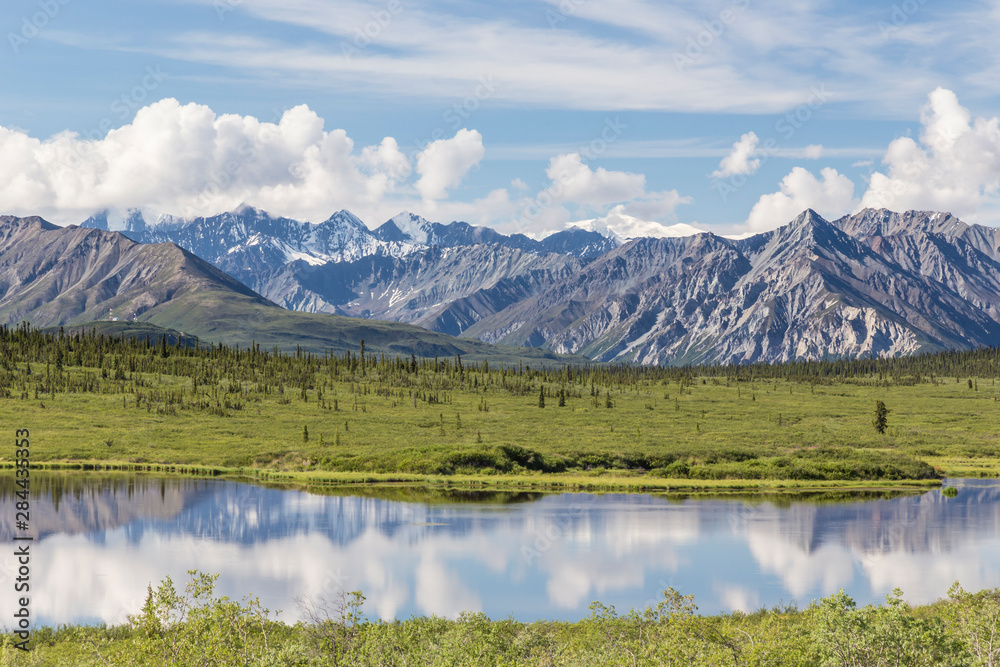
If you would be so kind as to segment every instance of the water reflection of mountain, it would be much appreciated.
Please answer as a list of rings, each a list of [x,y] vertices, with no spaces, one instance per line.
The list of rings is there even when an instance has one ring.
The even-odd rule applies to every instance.
[[[130,539],[139,540],[147,529],[153,528],[158,534],[180,533],[229,543],[252,544],[307,533],[323,533],[335,542],[343,544],[352,541],[367,530],[374,530],[391,536],[403,526],[414,523],[427,523],[427,508],[421,506],[361,497],[327,497],[219,481],[212,495],[202,498],[168,524],[134,523],[126,529]],[[454,525],[450,521],[448,527],[462,531],[461,521]]]
[[[975,535],[1000,535],[1000,484],[966,482],[957,498],[944,498],[938,491],[896,498],[840,503],[792,502],[786,506],[770,502],[749,503],[742,500],[689,500],[672,504],[659,497],[639,495],[555,495],[517,506],[491,506],[475,503],[436,505],[397,502],[361,496],[326,497],[225,482],[217,483],[213,494],[192,494],[190,506],[169,522],[156,522],[156,532],[175,532],[245,545],[305,533],[321,532],[336,544],[348,544],[369,530],[407,542],[419,541],[425,532],[403,530],[411,526],[433,526],[436,533],[459,538],[481,531],[502,529],[531,534],[538,526],[556,521],[560,534],[583,541],[607,534],[622,539],[624,525],[636,537],[690,530],[700,534],[721,531],[753,534],[811,553],[824,544],[837,543],[860,555],[893,552],[948,552]],[[135,522],[127,528],[130,538],[139,539],[150,523]]]
[[[222,481],[216,481],[213,493],[194,497],[192,504],[168,522],[158,521],[133,522],[125,528],[128,539],[138,541],[148,529],[160,534],[184,534],[206,539],[247,545],[304,534],[323,533],[333,544],[346,545],[370,531],[407,543],[419,541],[425,531],[408,529],[432,527],[436,533],[444,533],[459,538],[481,530],[522,523],[520,516],[532,503],[491,504],[473,496],[450,503],[425,504],[418,502],[402,502],[364,495],[348,496],[315,495],[295,490],[283,490]],[[515,501],[532,498],[517,496]]]
[[[31,526],[43,538],[54,533],[88,533],[99,541],[106,531],[121,528],[128,542],[137,543],[148,533],[188,536],[222,542],[249,545],[301,534],[322,534],[335,544],[346,545],[370,531],[411,544],[423,538],[427,531],[406,529],[432,525],[435,533],[460,538],[481,531],[504,529],[528,535],[555,522],[560,535],[586,542],[603,535],[627,540],[681,533],[704,534],[722,532],[740,534],[810,554],[825,544],[838,544],[859,555],[898,552],[948,552],[974,535],[1000,535],[1000,483],[964,481],[956,498],[945,498],[938,492],[861,502],[827,503],[687,499],[673,502],[654,496],[566,494],[540,497],[537,501],[515,504],[401,502],[366,496],[325,496],[218,480],[78,475],[36,475],[33,481]],[[0,476],[0,542],[14,537],[13,476]]]
[[[969,540],[971,536],[992,537],[1000,535],[1000,484],[992,480],[962,480],[958,497],[946,498],[938,491],[888,500],[878,500],[861,503],[829,504],[820,505],[796,504],[784,509],[768,505],[735,507],[735,523],[745,528],[746,532],[759,535],[794,546],[806,553],[811,553],[825,544],[838,543],[861,555],[872,555],[901,552],[912,553],[923,552],[946,553]]]
[[[408,525],[433,525],[460,537],[481,525],[483,512],[503,514],[505,507],[535,499],[539,494],[491,494],[455,493],[430,495],[436,501],[452,499],[455,503],[427,505],[361,496],[328,496],[274,488],[267,488],[222,480],[91,474],[34,474],[31,483],[31,532],[42,539],[53,534],[89,534],[99,542],[109,530],[122,529],[129,542],[139,542],[148,531],[160,535],[183,535],[229,543],[252,544],[307,533],[321,533],[340,544],[349,543],[370,529],[391,537]],[[15,535],[14,493],[17,489],[13,475],[0,475],[0,541],[10,541]],[[478,511],[463,510],[460,501],[475,502]],[[503,503],[498,505],[477,503],[477,499]]]
[[[199,496],[211,495],[212,489],[208,484],[190,480],[162,479],[120,475],[45,474],[35,473],[30,480],[30,521],[31,533],[41,539],[54,534],[102,533],[137,521],[156,519],[171,520]],[[13,474],[0,475],[0,542],[11,541],[16,534],[24,534],[15,530],[15,493],[18,489]]]

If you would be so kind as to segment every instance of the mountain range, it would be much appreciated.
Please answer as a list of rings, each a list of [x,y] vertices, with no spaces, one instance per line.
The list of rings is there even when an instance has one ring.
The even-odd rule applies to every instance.
[[[142,244],[174,243],[213,264],[273,302],[291,310],[413,323],[435,331],[458,336],[473,322],[535,294],[581,267],[585,263],[621,244],[595,232],[571,228],[537,241],[520,234],[505,236],[490,228],[459,222],[436,224],[405,211],[372,231],[352,213],[342,210],[318,225],[273,216],[252,207],[240,206],[235,211],[211,217],[188,220],[169,218],[150,226],[139,211],[132,211],[124,221],[123,235]],[[107,214],[88,219],[81,226],[107,230]]]
[[[585,359],[565,357],[544,350],[511,349],[458,338],[406,324],[285,310],[211,264],[173,243],[140,244],[119,233],[74,226],[61,228],[39,218],[0,217],[0,324],[16,325],[25,320],[37,328],[135,322],[156,327],[153,332],[175,339],[176,334],[245,347],[253,343],[288,350],[356,352],[364,340],[369,351],[421,357],[464,355],[506,362],[520,360],[563,363]],[[151,327],[134,327],[147,335]]]
[[[651,364],[746,363],[912,353],[1000,345],[1000,230],[965,223],[947,213],[866,209],[830,222],[809,209],[779,229],[736,241],[708,233],[672,238],[639,238],[623,243],[583,229],[566,230],[540,241],[459,222],[441,225],[405,212],[372,230],[346,210],[317,225],[273,216],[245,205],[230,213],[192,220],[166,219],[148,225],[138,211],[128,216],[121,234],[84,228],[108,229],[108,216],[94,216],[79,227],[57,228],[37,219],[3,218],[0,247],[0,318],[11,323],[26,317],[41,327],[101,318],[108,310],[134,312],[137,319],[216,340],[229,329],[248,312],[283,313],[279,319],[300,318],[282,341],[298,336],[315,344],[331,338],[327,325],[306,322],[340,315],[340,325],[389,327],[383,320],[420,325],[405,335],[442,336],[422,347],[443,351],[486,342],[595,360]],[[47,237],[46,244],[21,238],[32,233]]]
[[[1000,233],[994,229],[966,224],[947,214],[866,210],[830,223],[809,209],[784,227],[742,240],[731,240],[708,234],[672,239],[637,239],[594,260],[576,274],[551,286],[544,292],[482,320],[463,333],[486,341],[520,345],[540,345],[555,351],[580,354],[596,360],[624,360],[641,363],[743,363],[867,356],[894,356],[940,350],[1000,345]]]

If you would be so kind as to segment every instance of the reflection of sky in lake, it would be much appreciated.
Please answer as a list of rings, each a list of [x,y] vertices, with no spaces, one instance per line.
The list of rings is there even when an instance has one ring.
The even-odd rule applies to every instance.
[[[32,606],[36,621],[49,624],[83,621],[120,622],[141,605],[147,586],[169,575],[181,587],[190,569],[221,574],[217,592],[238,599],[250,591],[288,622],[300,618],[296,597],[361,589],[367,597],[366,611],[371,617],[404,618],[414,614],[452,617],[465,610],[485,612],[492,617],[574,619],[586,616],[588,603],[597,599],[622,611],[654,602],[668,585],[695,597],[702,613],[796,601],[802,604],[843,588],[862,603],[879,601],[896,586],[914,603],[941,598],[955,579],[968,589],[1000,586],[1000,481],[959,481],[959,497],[945,500],[938,491],[887,500],[816,504],[795,501],[780,508],[766,501],[688,499],[682,502],[644,495],[552,495],[521,503],[455,502],[426,504],[357,497],[324,496],[211,480],[120,479],[91,486],[80,483],[57,499],[49,492],[32,500],[32,526],[40,535],[32,547]],[[8,492],[0,502],[0,577],[2,618],[11,619],[13,506]]]

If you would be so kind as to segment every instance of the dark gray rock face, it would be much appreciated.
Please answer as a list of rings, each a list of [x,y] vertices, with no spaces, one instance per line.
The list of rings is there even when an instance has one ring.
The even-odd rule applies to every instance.
[[[312,266],[304,262],[295,262],[261,278],[265,297],[292,309],[407,322],[456,336],[479,320],[538,293],[549,285],[578,271],[583,262],[569,255],[536,254],[496,244],[432,248],[400,258],[374,254],[355,261]]]

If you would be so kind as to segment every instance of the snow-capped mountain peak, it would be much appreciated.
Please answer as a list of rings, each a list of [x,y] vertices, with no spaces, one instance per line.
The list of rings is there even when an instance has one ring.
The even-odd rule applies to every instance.
[[[343,209],[331,215],[325,222],[320,224],[327,225],[335,225],[351,227],[362,231],[370,232],[366,224],[362,220],[346,209]]]
[[[636,238],[679,238],[703,233],[706,231],[687,224],[681,223],[669,225],[654,221],[644,220],[624,213],[616,208],[605,217],[585,220],[569,223],[566,228],[578,228],[599,233],[609,238],[623,243]]]
[[[389,220],[404,236],[409,241],[423,245],[432,245],[434,238],[433,224],[422,217],[411,213],[407,211],[403,211]]]
[[[265,212],[245,202],[242,202],[230,213],[235,216],[245,217],[246,216],[259,217]]]

